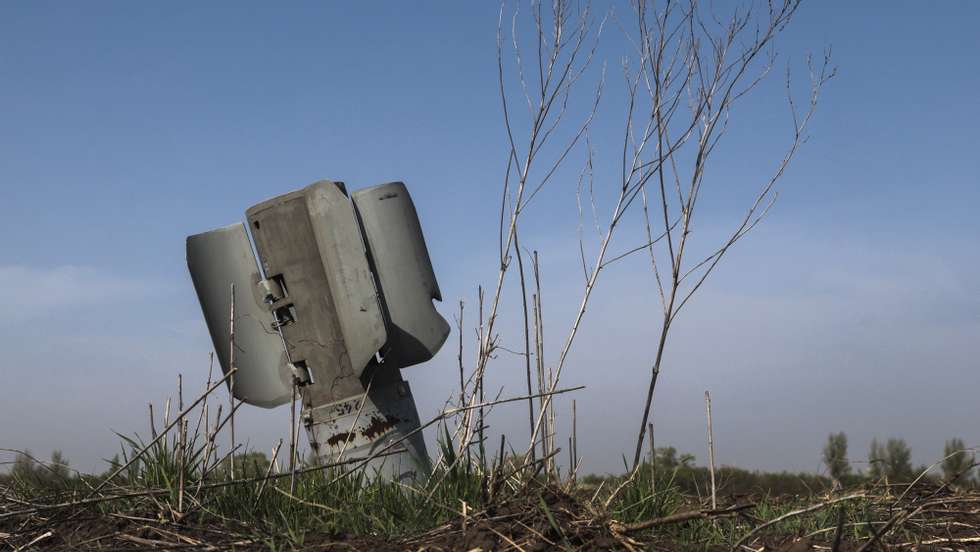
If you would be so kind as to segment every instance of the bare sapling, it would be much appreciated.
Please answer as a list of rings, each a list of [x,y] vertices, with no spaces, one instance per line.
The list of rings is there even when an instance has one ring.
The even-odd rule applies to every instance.
[[[575,84],[590,66],[595,50],[597,32],[593,32],[591,10],[576,11],[566,2],[552,3],[550,14],[545,14],[542,2],[531,5],[535,31],[537,57],[534,62],[534,79],[527,79],[516,30],[518,19],[516,11],[510,23],[513,59],[505,55],[504,8],[500,13],[497,45],[498,77],[503,117],[508,139],[506,168],[502,185],[499,232],[499,263],[492,294],[481,294],[481,310],[476,357],[471,378],[472,392],[464,393],[469,407],[487,403],[484,380],[487,366],[499,346],[496,324],[507,275],[513,259],[512,250],[517,254],[524,312],[527,318],[527,290],[519,237],[520,220],[537,194],[552,178],[565,159],[584,136],[593,118],[601,92],[601,84],[596,89],[590,112],[576,122],[570,137],[559,139],[569,110],[569,99]],[[516,132],[504,69],[513,62],[519,75],[519,90],[527,104],[530,121],[527,135],[521,139]],[[459,446],[460,452],[467,451],[473,439],[478,438],[482,452],[484,440],[485,413],[477,413],[476,428],[463,431]],[[525,369],[527,380],[531,379],[531,353],[538,354],[538,346],[530,344],[531,320],[525,326]],[[536,424],[533,400],[528,399],[529,425]],[[553,441],[541,439],[542,451],[547,450]],[[537,432],[532,430],[531,447],[537,446]],[[471,416],[464,415],[461,424],[471,424]],[[542,372],[539,356],[535,366]],[[538,391],[548,387],[546,382]]]
[[[660,9],[642,0],[636,4],[638,31],[634,41],[640,61],[632,75],[643,84],[645,109],[636,112],[632,107],[638,100],[635,87],[630,92],[630,116],[624,146],[633,152],[630,170],[641,169],[636,182],[642,194],[650,259],[662,310],[647,394],[644,403],[634,457],[634,467],[638,465],[668,336],[676,317],[736,242],[752,230],[768,214],[778,195],[777,184],[800,146],[806,139],[805,131],[814,112],[821,89],[835,74],[828,51],[818,67],[807,57],[810,83],[808,107],[801,113],[793,98],[789,68],[785,83],[792,127],[790,143],[769,179],[761,182],[748,199],[747,209],[721,243],[706,249],[713,252],[690,263],[687,258],[698,205],[706,189],[709,160],[728,130],[734,106],[772,71],[776,57],[774,40],[796,13],[799,0],[784,0],[761,13],[755,5],[723,19],[713,12],[707,14],[697,2],[665,3]],[[653,227],[662,228],[663,243],[659,248],[653,246]],[[645,185],[653,182],[654,208],[648,208]],[[645,125],[638,134],[632,123],[635,114]],[[638,159],[646,151],[645,161]]]
[[[595,175],[591,131],[605,83],[605,69],[595,83],[592,106],[569,133],[554,132],[567,116],[568,98],[593,60],[605,20],[593,17],[589,4],[582,7],[560,0],[548,4],[531,3],[536,43],[524,51],[518,39],[518,8],[512,15],[509,41],[505,41],[503,9],[498,26],[498,76],[508,154],[502,189],[499,231],[499,262],[495,292],[489,296],[487,318],[480,328],[480,345],[474,370],[476,382],[482,382],[498,341],[495,329],[500,301],[513,251],[517,256],[523,306],[528,311],[520,231],[529,206],[551,182],[562,178],[559,168],[577,146],[584,143],[586,163],[578,179],[576,198],[581,222],[587,196],[596,228],[597,246],[590,255],[579,224],[579,246],[584,282],[579,305],[553,364],[545,362],[538,341],[543,340],[540,290],[532,296],[533,324],[526,324],[525,341],[534,326],[536,347],[525,344],[525,369],[529,373],[531,349],[535,353],[539,390],[556,390],[591,299],[606,268],[635,253],[647,251],[662,312],[656,316],[655,346],[634,456],[633,469],[639,465],[644,439],[647,434],[654,393],[672,323],[734,244],[764,220],[777,196],[777,185],[802,142],[823,85],[834,75],[828,51],[820,64],[807,57],[810,81],[808,106],[800,110],[793,98],[789,69],[785,77],[792,131],[789,146],[769,178],[759,184],[747,199],[747,208],[719,244],[690,244],[700,200],[714,182],[707,179],[709,162],[730,126],[734,106],[770,74],[776,63],[775,40],[797,11],[799,0],[789,0],[735,10],[727,17],[695,1],[635,2],[631,18],[616,19],[633,51],[623,62],[625,122],[617,156],[620,169],[613,179]],[[555,419],[551,393],[543,393],[535,415],[533,404],[528,409],[533,420],[526,461],[540,444],[543,457],[553,451]],[[613,252],[624,225],[637,210],[642,217],[644,237],[621,253]],[[526,120],[514,110],[504,67],[515,70],[514,88],[521,93],[528,112]],[[597,206],[596,193],[612,198],[612,208],[602,217]],[[566,138],[559,147],[544,148],[546,141]],[[692,261],[687,257],[702,249],[710,254]],[[530,129],[524,140],[518,140],[516,128]],[[471,403],[484,401],[473,395]]]
[[[656,451],[654,441],[653,423],[652,422],[648,424],[649,447],[650,461],[651,496],[656,494]]]

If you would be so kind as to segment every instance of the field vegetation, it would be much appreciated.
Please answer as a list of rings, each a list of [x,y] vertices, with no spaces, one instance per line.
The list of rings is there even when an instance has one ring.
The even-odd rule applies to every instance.
[[[959,440],[949,440],[944,459],[933,466],[909,470],[901,461],[905,452],[885,446],[882,471],[831,475],[753,472],[725,465],[715,473],[717,506],[711,507],[709,470],[670,447],[657,449],[653,463],[647,455],[639,469],[622,475],[547,474],[542,459],[522,470],[520,455],[472,456],[468,463],[455,456],[447,425],[442,425],[441,462],[429,480],[413,483],[387,482],[353,469],[358,459],[334,467],[306,461],[291,471],[258,452],[236,454],[236,478],[232,478],[228,459],[212,454],[215,434],[200,439],[175,431],[147,444],[138,437],[123,438],[122,449],[101,475],[75,473],[60,452],[43,462],[26,451],[18,452],[8,473],[0,477],[0,540],[14,550],[221,549],[425,550],[750,549],[867,549],[871,546],[915,548],[925,544],[954,549],[980,542],[980,494],[970,451],[959,449]],[[839,439],[839,433],[828,438],[828,448]],[[875,444],[868,460],[881,452]]]

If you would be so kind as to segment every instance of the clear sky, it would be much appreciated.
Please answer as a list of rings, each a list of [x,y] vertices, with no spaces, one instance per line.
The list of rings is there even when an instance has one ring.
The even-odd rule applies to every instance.
[[[0,447],[29,448],[43,456],[58,447],[80,468],[95,469],[119,447],[114,432],[147,432],[146,408],[173,393],[178,372],[191,390],[203,384],[211,345],[184,263],[184,236],[241,220],[247,206],[323,178],[342,180],[353,188],[402,179],[413,192],[445,301],[440,308],[449,320],[461,298],[474,313],[476,286],[494,283],[498,195],[506,154],[497,90],[495,39],[499,5],[492,2],[360,3],[353,7],[332,3],[38,3],[0,3],[0,435]],[[781,197],[769,219],[735,249],[676,324],[656,401],[657,440],[704,458],[703,391],[713,392],[718,462],[765,469],[819,470],[819,451],[828,432],[847,431],[853,459],[864,459],[870,438],[904,437],[920,464],[938,459],[944,439],[956,436],[980,445],[980,247],[980,138],[979,3],[967,2],[807,2],[779,41],[780,63],[800,64],[806,52],[832,47],[839,74],[826,88],[806,144],[784,178]],[[648,376],[656,301],[644,263],[623,262],[604,276],[562,381],[589,388],[577,394],[580,449],[588,471],[615,471],[632,444]],[[745,203],[737,185],[773,168],[789,135],[779,75],[733,113],[733,130],[716,160],[703,228],[723,228]],[[542,251],[549,352],[563,339],[581,292],[574,198],[566,187],[535,213],[524,244]],[[603,140],[622,124],[623,101],[617,68],[624,43],[615,26],[608,27],[599,52],[612,76],[597,122],[597,149],[610,155],[617,147]],[[407,370],[424,419],[437,412],[456,380],[454,347],[448,345],[432,363]],[[288,410],[242,409],[240,431],[262,450],[287,433]],[[492,383],[512,396],[522,389],[522,366],[504,355],[491,368]],[[526,410],[519,406],[496,411],[492,429],[525,440]],[[516,304],[506,304],[504,328],[515,327]],[[616,251],[638,245],[625,237]]]

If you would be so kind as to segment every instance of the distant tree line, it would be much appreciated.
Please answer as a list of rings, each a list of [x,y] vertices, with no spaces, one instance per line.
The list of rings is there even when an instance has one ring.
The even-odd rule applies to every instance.
[[[890,438],[883,443],[875,438],[871,441],[868,457],[868,468],[864,476],[876,481],[883,480],[894,483],[907,483],[913,481],[928,470],[928,466],[912,467],[910,448],[904,440],[899,438]],[[967,447],[962,439],[954,438],[945,442],[942,459],[940,463],[943,481],[962,486],[980,484],[980,474],[974,479],[975,465],[975,451]],[[846,433],[831,433],[823,450],[823,462],[832,480],[840,484],[855,479],[847,453],[848,446]],[[933,476],[927,473],[924,478]]]
[[[0,483],[6,484],[15,483],[37,487],[60,487],[72,479],[73,474],[69,466],[69,461],[60,450],[53,451],[49,461],[40,461],[28,449],[16,455],[9,473],[0,475]]]
[[[72,469],[68,460],[60,450],[53,451],[49,460],[42,460],[34,455],[29,449],[16,453],[7,473],[0,472],[0,486],[15,486],[57,490],[63,490],[76,487],[87,488],[80,478],[84,476]],[[261,477],[270,472],[280,473],[282,466],[274,470],[268,457],[263,452],[250,451],[234,455],[235,471],[236,477],[243,478]],[[104,472],[95,474],[85,474],[84,478],[89,484],[105,479],[121,467],[126,459],[117,454],[110,459],[106,460],[107,468]],[[172,460],[164,455],[159,457],[148,453],[144,458],[145,463],[154,468],[147,471],[153,473],[168,469],[166,464]],[[218,480],[230,477],[231,457],[222,460],[209,475],[210,479]],[[116,476],[114,481],[125,482],[130,478],[130,472],[126,470]],[[301,462],[301,466],[306,467],[314,464],[316,460],[312,456]],[[141,482],[150,485],[159,482],[151,478]]]
[[[848,455],[848,439],[844,432],[829,434],[822,451],[822,461],[827,470],[827,475],[804,473],[752,471],[725,465],[716,471],[719,493],[727,495],[765,494],[786,495],[805,495],[831,488],[838,488],[882,481],[889,483],[909,483],[928,470],[926,466],[913,467],[909,445],[902,439],[872,440],[867,457],[867,470],[854,470]],[[688,494],[703,495],[710,476],[708,468],[696,465],[694,454],[679,453],[675,447],[656,448],[652,467],[648,457],[638,474],[649,482],[651,477],[656,478],[656,486],[664,489],[671,487]],[[48,461],[42,461],[26,451],[17,454],[8,473],[0,475],[0,485],[14,484],[48,488],[62,488],[73,485],[79,477],[60,450],[55,450]],[[948,482],[959,488],[980,486],[980,470],[976,469],[974,450],[968,448],[962,439],[954,438],[946,441],[940,463],[941,474],[927,473],[921,479],[934,483]],[[262,452],[235,455],[236,473],[249,477],[259,477],[273,470],[267,457]],[[622,477],[587,475],[579,478],[582,483],[596,485],[605,479]],[[225,459],[212,475],[217,478],[227,477],[230,459]],[[109,460],[109,470],[95,478],[105,477],[121,465],[118,455]],[[305,463],[314,464],[316,459],[308,458]]]
[[[852,487],[865,484],[890,483],[910,483],[926,471],[920,480],[935,485],[951,480],[952,486],[962,488],[980,486],[980,475],[974,465],[974,452],[966,447],[962,439],[950,439],[945,444],[939,473],[926,466],[913,467],[910,448],[903,439],[892,438],[885,441],[873,440],[870,447],[866,469],[855,470],[848,456],[848,439],[844,432],[830,434],[822,451],[822,460],[827,470],[826,474],[754,471],[724,465],[715,472],[719,496],[760,495],[808,495],[829,489]],[[637,475],[644,485],[651,484],[650,477],[655,478],[654,487],[661,489],[673,488],[688,495],[705,496],[710,475],[707,467],[697,466],[693,454],[681,454],[673,447],[656,448],[652,467],[648,456]],[[586,475],[579,477],[579,481],[591,486],[597,486],[605,480],[621,480],[623,476]]]
[[[731,466],[722,466],[715,471],[719,496],[738,496],[768,494],[775,495],[808,495],[827,489],[831,483],[828,477],[812,473],[776,472],[753,471]],[[652,467],[649,458],[645,459],[637,473],[637,489],[651,484],[651,477],[656,480],[654,487],[662,491],[672,490],[692,496],[706,496],[709,491],[710,472],[707,467],[697,465],[695,456],[687,453],[680,454],[674,447],[657,448]],[[579,481],[588,486],[598,487],[605,480],[613,480],[611,487],[615,487],[624,476],[602,476],[593,474],[580,477]]]

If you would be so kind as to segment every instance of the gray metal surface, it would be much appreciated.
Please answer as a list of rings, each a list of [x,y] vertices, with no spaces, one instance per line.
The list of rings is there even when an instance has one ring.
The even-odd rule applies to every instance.
[[[379,284],[388,323],[388,340],[382,353],[387,366],[404,367],[430,360],[444,343],[450,331],[450,326],[433,305],[433,299],[441,300],[441,296],[424,239],[416,210],[403,182],[396,182],[355,191],[352,196],[360,220]]]
[[[304,410],[308,436],[312,447],[321,456],[336,462],[343,459],[365,458],[380,454],[365,465],[368,477],[379,476],[387,479],[407,482],[429,473],[430,467],[422,432],[411,433],[421,426],[409,384],[402,380],[397,369],[385,368],[378,371],[367,394],[361,394],[328,404]]]
[[[294,375],[303,404],[302,417],[313,452],[329,461],[380,454],[366,465],[368,475],[403,481],[415,479],[431,470],[420,428],[420,423],[412,393],[398,369],[431,359],[448,337],[449,325],[434,308],[433,299],[441,299],[415,208],[403,183],[394,183],[361,190],[350,199],[341,183],[322,181],[253,206],[245,213],[263,270],[259,271],[244,226],[239,224],[187,238],[188,263],[223,370],[228,371],[230,284],[236,287],[235,397],[268,408],[291,400]]]
[[[235,284],[235,324],[236,342],[235,365],[239,368],[234,377],[233,395],[249,404],[269,408],[284,404],[290,400],[292,391],[291,380],[280,338],[271,326],[271,315],[256,291],[256,284],[260,279],[257,265],[243,225],[239,223],[188,237],[186,244],[187,263],[222,370],[226,373],[230,370],[230,319],[231,283]]]
[[[340,183],[320,181],[300,190],[270,199],[247,210],[247,216],[266,277],[282,283],[285,291],[271,306],[277,317],[285,322],[281,329],[292,363],[305,363],[314,381],[303,389],[312,404],[325,404],[365,392],[360,376],[388,337],[352,204]]]

